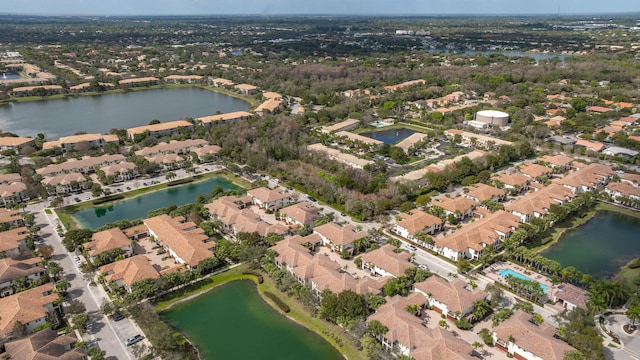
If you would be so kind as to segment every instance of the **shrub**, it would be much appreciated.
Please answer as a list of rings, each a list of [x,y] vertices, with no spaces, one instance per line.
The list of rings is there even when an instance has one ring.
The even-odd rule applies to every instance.
[[[252,271],[247,271],[243,272],[243,275],[251,275],[256,277],[257,279],[258,284],[262,284],[264,280],[262,275],[259,273]]]
[[[633,269],[640,268],[640,258],[636,258],[627,266],[631,269]]]
[[[92,200],[93,205],[97,205],[112,201],[123,199],[124,199],[124,195],[120,194],[114,194],[116,195],[112,195],[93,200],[93,202]]]
[[[267,298],[271,299],[282,311],[286,313],[290,312],[290,309],[288,305],[284,303],[281,299],[274,294],[270,292],[265,291],[264,294]]]

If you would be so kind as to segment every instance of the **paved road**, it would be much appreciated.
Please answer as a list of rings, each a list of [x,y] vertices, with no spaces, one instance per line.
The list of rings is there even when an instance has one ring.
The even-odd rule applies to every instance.
[[[89,343],[97,342],[101,349],[106,352],[106,358],[112,360],[116,359],[123,360],[136,358],[131,354],[131,349],[124,346],[125,339],[141,332],[134,322],[127,318],[115,323],[103,316],[99,309],[106,294],[101,288],[89,286],[89,281],[85,279],[69,254],[64,247],[56,230],[56,222],[55,215],[47,215],[44,211],[44,203],[30,205],[24,210],[34,214],[36,218],[35,222],[41,227],[41,234],[45,243],[51,245],[54,249],[53,259],[64,269],[63,276],[71,285],[67,300],[77,299],[84,303],[91,320],[88,327],[83,339]]]

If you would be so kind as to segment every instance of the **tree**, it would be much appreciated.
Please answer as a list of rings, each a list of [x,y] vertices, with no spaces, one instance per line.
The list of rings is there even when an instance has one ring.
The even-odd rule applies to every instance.
[[[18,320],[13,325],[11,333],[13,337],[18,338],[22,337],[27,335],[27,328],[25,324]]]
[[[367,332],[376,338],[387,333],[388,332],[388,328],[379,321],[377,320],[371,320],[367,325]]]
[[[86,308],[84,304],[80,300],[74,299],[69,304],[66,308],[66,313],[71,314],[77,314],[82,313],[86,311]]]
[[[472,313],[472,319],[474,322],[479,321],[485,318],[492,310],[492,309],[489,303],[488,303],[484,300],[479,300],[474,303],[474,309]]]
[[[95,346],[88,349],[87,353],[91,358],[91,360],[103,360],[106,353],[106,352]]]
[[[59,294],[63,296],[64,296],[71,285],[68,281],[64,280],[58,280],[55,284],[55,291]]]
[[[39,254],[43,257],[43,259],[47,260],[51,259],[52,256],[54,251],[53,247],[50,245],[46,244],[37,248]]]
[[[625,313],[625,314],[629,319],[631,321],[631,325],[634,326],[637,320],[640,319],[640,302],[634,302],[628,309]]]
[[[63,240],[63,244],[68,251],[74,251],[77,247],[90,240],[92,235],[93,235],[93,231],[86,229],[74,229],[67,231]]]
[[[171,171],[169,172],[165,175],[165,176],[167,180],[167,181],[171,181],[177,177],[176,173],[175,173]]]
[[[100,309],[102,313],[106,316],[108,316],[118,311],[116,307],[112,302],[107,299],[103,299],[103,303],[101,305]]]
[[[504,297],[504,292],[500,287],[495,284],[489,284],[485,287],[485,291],[490,295],[490,303],[492,307],[497,307],[502,301]]]

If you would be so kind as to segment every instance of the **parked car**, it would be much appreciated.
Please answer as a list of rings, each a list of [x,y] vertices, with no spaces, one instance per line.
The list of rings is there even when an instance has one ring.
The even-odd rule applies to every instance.
[[[310,196],[308,196],[308,200],[312,201],[310,202],[315,202],[317,201],[314,197]]]
[[[75,202],[79,202],[82,200],[80,198],[76,197],[73,199]]]
[[[418,249],[413,245],[409,244],[408,243],[407,248],[413,251],[415,251]]]
[[[126,346],[130,346],[142,340],[144,338],[139,334],[136,335],[131,337],[130,337],[125,340],[125,344]]]
[[[125,316],[124,315],[120,313],[117,313],[112,315],[112,319],[115,321],[119,321],[125,318]]]

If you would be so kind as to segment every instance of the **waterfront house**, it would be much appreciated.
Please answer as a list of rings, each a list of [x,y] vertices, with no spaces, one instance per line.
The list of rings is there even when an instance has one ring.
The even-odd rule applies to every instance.
[[[85,176],[79,173],[62,173],[64,174],[50,176],[46,176],[40,181],[50,195],[66,194],[83,191],[83,190],[87,189],[87,183],[88,181]]]
[[[329,159],[337,161],[357,169],[364,169],[368,165],[372,165],[375,163],[370,160],[360,158],[351,154],[343,153],[335,149],[326,146],[320,143],[317,143],[306,146],[308,150],[318,152],[326,155]]]
[[[398,216],[402,219],[396,223],[393,228],[393,231],[399,235],[409,240],[420,243],[423,241],[416,238],[416,234],[420,233],[424,233],[432,235],[439,231],[441,231],[444,223],[442,219],[418,209],[413,209],[407,214],[402,213]]]
[[[574,285],[567,283],[560,283],[562,284],[555,285],[552,294],[552,302],[560,303],[562,307],[570,311],[576,308],[581,308],[587,311],[587,304],[589,300],[589,295],[587,291]]]
[[[276,113],[280,111],[284,108],[284,100],[281,98],[269,98],[263,102],[255,109],[255,113],[259,115],[263,115],[265,113],[272,114]]]
[[[18,137],[7,136],[3,137],[0,137],[0,151],[13,150],[19,153],[22,148],[28,146],[33,146],[35,143],[35,139],[26,137]]]
[[[195,119],[200,122],[204,126],[214,126],[228,124],[233,124],[237,122],[246,120],[252,117],[253,115],[252,113],[245,111],[237,111],[235,112],[225,113],[206,116]]]
[[[375,276],[390,276],[397,277],[404,276],[407,269],[415,266],[410,262],[411,255],[407,252],[402,251],[398,252],[396,251],[396,247],[390,244],[386,244],[381,247],[372,251],[365,253],[361,256],[363,269],[367,269]]]
[[[59,147],[64,153],[73,150],[88,150],[94,148],[101,148],[108,144],[119,145],[119,139],[117,135],[87,134],[81,134],[79,135],[73,135],[59,138],[57,141],[51,141],[45,142],[42,146],[42,150],[51,150]]]
[[[5,353],[0,354],[0,358],[18,360],[47,360],[51,359],[68,360],[82,360],[86,359],[86,350],[84,346],[77,346],[78,340],[74,333],[59,335],[57,331],[47,328],[24,338],[4,343]]]
[[[133,163],[127,161],[116,164],[107,166],[100,168],[106,178],[112,179],[112,182],[115,183],[131,180],[139,176],[137,166]]]
[[[259,88],[253,85],[242,83],[244,84],[238,84],[234,86],[236,90],[240,93],[244,95],[250,96],[256,94]]]
[[[172,75],[164,77],[164,79],[165,83],[182,84],[198,84],[202,83],[203,76],[197,75]]]
[[[563,179],[559,179],[556,183],[561,185],[571,190],[574,194],[598,189],[606,185],[616,173],[610,166],[597,163],[593,163],[579,168],[579,169],[565,176]]]
[[[86,174],[93,173],[96,167],[102,167],[117,164],[127,160],[124,155],[118,154],[111,155],[105,155],[94,157],[85,156],[79,160],[74,158],[71,158],[63,162],[55,164],[51,164],[43,168],[36,169],[36,173],[42,176],[53,175],[58,175],[68,173],[77,173]]]
[[[8,296],[14,293],[14,290],[12,286],[14,282],[33,283],[40,282],[46,273],[46,269],[40,265],[42,258],[31,258],[23,260],[15,260],[8,257],[6,258],[0,259],[0,297]]]
[[[147,226],[150,236],[172,256],[178,263],[186,265],[189,269],[193,269],[197,267],[200,261],[207,259],[213,256],[212,250],[216,244],[214,241],[209,241],[209,237],[193,222],[188,222],[185,218],[181,216],[173,218],[168,215],[164,214],[154,217],[145,219],[143,222]]]
[[[538,325],[531,321],[532,315],[518,309],[511,317],[492,329],[492,335],[494,346],[517,359],[532,360],[560,360],[564,359],[567,352],[575,350],[574,348],[556,337],[556,329],[552,326],[546,323]]]
[[[352,144],[356,145],[360,144],[364,145],[368,147],[372,150],[376,150],[384,144],[382,141],[378,140],[372,138],[357,134],[346,131],[340,131],[335,133],[335,136],[338,137],[337,141],[341,143],[349,145]],[[349,147],[354,147],[353,145]]]
[[[527,195],[505,206],[505,210],[510,212],[519,217],[521,222],[528,222],[534,217],[542,218],[547,215],[552,205],[562,205],[575,197],[575,194],[569,189],[561,185],[555,183]]]
[[[140,78],[134,78],[126,79],[118,81],[118,83],[122,88],[126,88],[146,86],[158,85],[160,81],[160,79],[153,77],[144,77]]]
[[[231,88],[234,84],[234,82],[230,80],[222,78],[214,78],[212,81],[212,83],[214,87],[225,88]]]
[[[181,129],[191,131],[189,130],[193,130],[193,124],[185,120],[178,120],[169,122],[153,124],[153,125],[140,126],[127,129],[127,135],[130,140],[134,140],[136,135],[142,135],[147,134],[151,136],[165,135],[170,134]]]
[[[164,142],[158,144],[154,146],[142,148],[142,149],[135,151],[136,155],[145,157],[148,156],[152,156],[164,154],[189,155],[191,151],[193,151],[201,147],[209,144],[206,140],[200,139],[189,139],[181,141],[172,140],[168,143]]]
[[[198,158],[198,162],[202,163],[206,163],[214,161],[218,159],[217,155],[221,149],[221,147],[214,145],[205,145],[197,148],[192,151]]]
[[[358,231],[354,225],[350,224],[343,226],[342,226],[332,222],[314,228],[314,232],[320,235],[323,241],[323,245],[331,249],[336,252],[348,251],[354,247],[354,242],[368,236],[367,232],[362,231]]]
[[[138,281],[149,279],[156,279],[160,277],[160,274],[156,268],[152,265],[147,257],[143,255],[135,255],[135,256],[117,261],[100,267],[99,272],[104,275],[104,279],[107,286],[123,287],[129,294],[132,290],[132,285]]]
[[[487,299],[488,294],[478,288],[472,289],[470,285],[459,279],[454,279],[451,283],[437,276],[432,276],[421,282],[414,284],[415,291],[424,295],[427,299],[427,304],[437,312],[446,316],[446,317],[455,321],[463,318],[474,311],[476,301]]]
[[[38,85],[40,86],[35,86],[17,87],[12,90],[12,94],[14,97],[33,96],[46,96],[51,95],[58,94],[62,93],[63,89],[61,85]]]
[[[48,283],[43,285],[21,292],[6,297],[0,298],[0,339],[9,336],[12,331],[15,324],[19,321],[24,325],[28,333],[32,332],[38,327],[44,325],[47,321],[56,325],[60,308],[53,303],[59,298],[57,294],[53,292],[54,288],[54,283]]]
[[[361,121],[356,119],[345,119],[347,120],[328,126],[323,126],[320,132],[328,134],[341,131],[346,131],[351,130],[356,128],[360,126]]]
[[[619,198],[626,198],[634,200],[640,200],[640,187],[631,185],[629,182],[613,182],[608,184],[605,189],[605,192],[610,195],[613,200],[618,203],[621,202]]]
[[[122,256],[125,258],[132,256],[133,250],[133,241],[127,237],[124,232],[117,227],[94,233],[90,242],[82,244],[92,262],[96,260],[97,256],[107,251],[118,249],[122,250]]]
[[[26,242],[26,238],[29,233],[27,228],[23,226],[24,227],[14,228],[0,232],[0,253],[4,253],[7,257],[16,257],[20,256],[22,252],[27,250]]]

